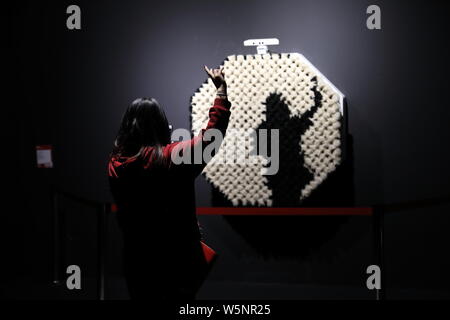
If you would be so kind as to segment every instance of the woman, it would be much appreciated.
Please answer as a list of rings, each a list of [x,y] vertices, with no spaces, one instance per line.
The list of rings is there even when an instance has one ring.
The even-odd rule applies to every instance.
[[[193,299],[206,274],[207,266],[200,243],[200,234],[196,217],[194,186],[194,180],[204,168],[205,164],[174,164],[171,156],[174,151],[181,155],[191,151],[195,148],[205,148],[210,141],[202,137],[207,129],[219,129],[224,136],[228,124],[231,105],[227,98],[227,87],[224,77],[223,68],[212,70],[205,66],[205,70],[217,89],[217,95],[209,112],[209,123],[193,140],[170,143],[171,134],[165,112],[154,98],[144,98],[134,101],[125,112],[111,155],[108,167],[108,172],[111,191],[118,208],[118,220],[124,236],[124,259],[125,275],[131,298],[136,299],[146,298],[167,299]]]

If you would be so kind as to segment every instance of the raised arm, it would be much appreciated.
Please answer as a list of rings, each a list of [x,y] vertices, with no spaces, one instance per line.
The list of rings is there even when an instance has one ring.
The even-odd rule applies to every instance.
[[[213,105],[209,111],[209,120],[207,126],[199,132],[197,136],[192,139],[185,141],[173,143],[165,147],[163,151],[164,157],[170,161],[169,167],[174,168],[191,168],[194,175],[198,175],[203,169],[206,164],[206,160],[203,156],[204,151],[207,146],[213,142],[216,146],[217,141],[214,141],[218,134],[222,140],[225,135],[229,120],[231,103],[227,99],[227,87],[223,71],[223,67],[219,69],[210,69],[205,66],[205,71],[212,80],[217,90]],[[186,162],[179,163],[181,158],[190,160]],[[201,155],[200,159],[193,156],[195,155]],[[212,134],[215,138],[211,139]],[[213,132],[207,132],[213,129]]]
[[[217,129],[221,131],[224,138],[228,123],[230,114],[229,110],[232,104],[228,101],[227,92],[227,85],[225,80],[222,66],[220,69],[210,69],[206,66],[204,66],[205,70],[208,75],[212,80],[217,89],[214,103],[213,107],[209,110],[209,120],[208,124],[206,128],[202,130],[202,134],[209,129]]]

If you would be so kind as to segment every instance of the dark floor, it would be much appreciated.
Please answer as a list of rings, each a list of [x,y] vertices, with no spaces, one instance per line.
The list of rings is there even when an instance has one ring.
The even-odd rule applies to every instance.
[[[337,286],[267,283],[224,282],[206,281],[197,296],[198,300],[350,300],[375,300],[375,293],[364,288]],[[2,299],[24,300],[92,300],[97,299],[97,284],[94,278],[84,279],[82,290],[68,291],[64,284],[54,285],[50,283],[38,282],[28,279],[23,279],[11,285],[1,287]],[[387,299],[450,299],[449,292],[425,291],[410,289],[392,289],[387,292]],[[126,284],[123,278],[109,278],[105,288],[105,300],[124,300],[128,299]]]

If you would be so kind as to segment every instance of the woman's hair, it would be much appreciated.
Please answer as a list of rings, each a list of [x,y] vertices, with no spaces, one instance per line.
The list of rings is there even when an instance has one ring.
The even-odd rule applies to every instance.
[[[170,143],[170,136],[171,134],[166,116],[163,109],[155,98],[141,98],[134,100],[124,113],[118,133],[114,143],[112,154],[115,157],[125,156],[130,157],[135,157],[139,156],[144,148],[150,146],[155,147],[155,155],[157,160],[161,160],[162,152],[162,147]]]

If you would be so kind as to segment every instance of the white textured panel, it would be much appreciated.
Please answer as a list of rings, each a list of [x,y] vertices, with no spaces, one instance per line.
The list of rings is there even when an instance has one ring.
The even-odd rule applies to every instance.
[[[343,106],[343,95],[315,68],[301,55],[296,53],[292,54],[283,53],[281,54],[247,55],[234,55],[227,57],[223,64],[228,90],[228,98],[232,104],[230,121],[228,129],[255,129],[265,120],[265,102],[268,96],[273,93],[281,94],[290,110],[291,117],[300,116],[314,105],[314,93],[312,89],[316,83],[312,79],[317,78],[318,91],[322,94],[321,106],[312,118],[313,125],[301,136],[301,148],[304,159],[304,165],[315,177],[306,185],[298,196],[299,200],[306,199],[341,162],[341,121]],[[272,206],[272,193],[267,184],[267,177],[260,174],[266,160],[260,156],[250,156],[251,147],[248,143],[243,149],[246,157],[254,157],[254,164],[233,164],[223,163],[227,152],[238,149],[235,142],[239,134],[229,130],[218,153],[203,171],[208,181],[220,190],[235,206],[246,205]],[[192,113],[192,129],[195,135],[206,126],[208,119],[208,112],[214,100],[216,89],[209,78],[193,96],[191,101]]]

